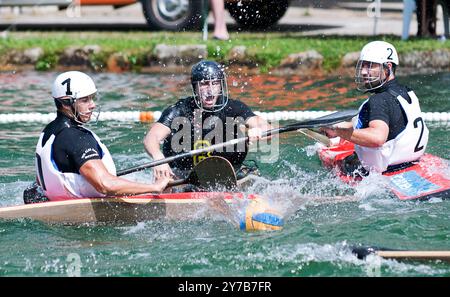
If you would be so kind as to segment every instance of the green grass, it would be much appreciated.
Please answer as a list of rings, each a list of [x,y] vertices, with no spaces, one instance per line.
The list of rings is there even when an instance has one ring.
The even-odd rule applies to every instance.
[[[311,50],[315,50],[324,56],[324,70],[330,71],[339,67],[341,58],[348,52],[359,51],[363,45],[370,41],[380,39],[393,43],[396,47],[400,55],[407,52],[416,50],[425,51],[441,48],[450,49],[450,41],[441,42],[437,40],[414,38],[407,41],[401,41],[398,37],[388,36],[366,37],[344,36],[308,37],[293,33],[235,33],[231,35],[232,39],[228,41],[209,40],[205,42],[201,40],[201,34],[193,32],[183,32],[179,33],[169,32],[14,32],[4,39],[0,39],[0,54],[4,54],[13,49],[21,50],[33,47],[40,47],[44,50],[45,54],[37,64],[35,69],[44,70],[51,69],[57,61],[58,57],[66,47],[97,44],[102,48],[102,53],[93,57],[96,63],[104,63],[110,54],[117,52],[125,53],[131,58],[133,66],[137,66],[145,60],[145,56],[152,51],[155,46],[162,43],[170,45],[193,44],[207,44],[209,59],[226,63],[226,57],[231,48],[238,45],[246,46],[251,60],[257,64],[263,72],[267,72],[270,68],[275,67],[289,54]]]

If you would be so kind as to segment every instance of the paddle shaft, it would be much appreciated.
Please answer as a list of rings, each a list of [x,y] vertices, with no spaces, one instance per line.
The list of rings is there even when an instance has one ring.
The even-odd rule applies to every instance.
[[[170,187],[172,187],[185,184],[189,183],[189,180],[187,179],[179,179],[168,183],[167,188]]]
[[[377,251],[375,254],[383,258],[390,259],[395,259],[400,260],[400,259],[423,260],[435,260],[450,261],[450,251]]]
[[[158,160],[132,168],[123,170],[117,172],[117,176],[121,176],[153,167],[174,161],[182,158],[189,157],[200,154],[212,151],[216,149],[221,148],[228,146],[237,144],[248,139],[248,137],[244,137],[246,138],[241,138],[232,140],[224,143],[221,143],[207,147],[190,151],[185,153],[180,154],[162,159]]]
[[[348,110],[346,111],[338,112],[325,116],[316,119],[304,121],[266,131],[262,133],[261,137],[268,137],[272,135],[286,133],[286,132],[295,131],[299,129],[315,128],[329,126],[352,118],[357,114],[357,110]],[[153,161],[149,163],[123,170],[117,172],[117,176],[121,176],[167,163],[183,158],[189,157],[213,151],[222,148],[235,145],[249,140],[249,136],[235,139],[226,142],[213,145],[203,148],[194,150],[184,153],[158,160]]]

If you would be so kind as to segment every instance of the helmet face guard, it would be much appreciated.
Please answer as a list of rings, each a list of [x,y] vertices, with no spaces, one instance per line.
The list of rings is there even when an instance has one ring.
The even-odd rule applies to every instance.
[[[81,104],[85,105],[90,104],[90,102],[96,103],[95,104],[95,108],[93,109],[98,111],[94,112],[92,111],[89,122],[92,124],[97,124],[100,113],[101,108],[100,101],[100,97],[98,93],[98,92],[82,98],[78,98],[73,104],[74,108],[73,107],[74,113],[74,118],[76,121],[80,123],[85,123],[80,120],[80,116],[84,116],[88,113],[84,113],[78,110],[78,106]],[[75,103],[78,102],[78,104]]]
[[[88,105],[92,102],[96,103],[95,104],[95,108],[96,112],[92,112],[91,117],[94,117],[94,120],[88,120],[92,123],[97,124],[100,113],[101,108],[99,104],[100,99],[97,93],[96,93],[80,98],[69,97],[61,98],[54,98],[58,101],[63,105],[70,106],[73,118],[74,121],[82,125],[88,123],[81,119],[81,116],[85,116],[89,114],[89,112],[80,111],[79,105]]]
[[[214,79],[212,80],[205,80],[194,82],[192,84],[193,92],[194,96],[194,100],[198,108],[206,112],[216,112],[221,110],[227,105],[228,101],[228,91],[226,79]]]
[[[377,89],[383,86],[386,82],[388,77],[384,75],[385,67],[383,64],[362,60],[359,60],[356,67],[355,72],[355,81],[357,85],[357,90],[364,92],[369,92]]]
[[[200,61],[192,67],[191,76],[191,84],[195,103],[202,111],[209,112],[216,112],[221,110],[228,104],[228,94],[227,79],[222,67],[218,63],[211,61]]]

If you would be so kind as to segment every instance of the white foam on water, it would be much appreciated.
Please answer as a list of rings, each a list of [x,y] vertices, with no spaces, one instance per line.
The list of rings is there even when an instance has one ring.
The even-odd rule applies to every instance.
[[[0,206],[24,205],[23,198],[23,192],[31,183],[31,181],[16,181],[18,182],[5,183],[1,183],[0,186]]]
[[[175,227],[169,227],[169,225],[164,225],[159,222],[153,221],[146,222],[138,222],[136,225],[132,226],[115,227],[116,229],[123,230],[123,235],[133,236],[133,238],[142,239],[150,243],[156,241],[168,241],[172,240],[177,237],[181,233],[182,229],[180,228],[176,229]]]
[[[362,203],[358,206],[361,210],[362,209],[366,211],[375,211],[378,209],[376,208],[370,203]]]
[[[144,222],[138,222],[137,225],[130,227],[124,232],[125,235],[138,233],[139,232],[145,229],[146,225],[146,223]]]
[[[126,256],[130,254],[130,251],[126,250],[121,250],[119,251],[115,251],[111,252],[111,255],[114,256]]]
[[[128,257],[129,260],[144,259],[149,257],[153,255],[150,253],[135,253],[137,254],[133,254]]]
[[[262,251],[256,252],[249,252],[245,254],[235,256],[234,258],[243,262],[260,262],[270,261],[281,264],[298,265],[299,268],[291,271],[300,273],[302,268],[312,263],[327,262],[337,267],[337,269],[349,268],[349,266],[355,266],[361,269],[360,276],[371,276],[402,275],[412,274],[417,275],[433,275],[450,273],[450,269],[443,269],[432,267],[431,265],[402,262],[382,258],[375,255],[368,255],[364,260],[358,259],[356,255],[351,253],[348,245],[345,241],[333,244],[300,243],[281,246],[262,247]]]
[[[353,191],[350,186],[337,179],[330,173],[318,172],[314,173],[308,172],[288,162],[283,161],[283,166],[288,168],[281,177],[275,180],[268,180],[264,178],[256,178],[255,182],[252,186],[248,188],[246,192],[250,193],[255,192],[269,199],[279,210],[283,215],[284,218],[288,218],[300,210],[304,210],[309,204],[319,203],[323,200],[332,201],[335,196],[340,196],[344,193]]]
[[[388,193],[388,189],[389,181],[387,177],[380,175],[382,174],[371,173],[360,182],[355,185],[354,187],[356,191],[355,195],[362,198],[367,198],[375,196],[376,197],[383,197]]]
[[[317,152],[323,148],[323,145],[317,142],[312,145],[309,145],[304,148],[304,150],[307,156],[310,157],[311,157],[317,154]]]
[[[442,200],[444,199],[440,198],[433,197],[428,200],[424,202],[427,203],[434,204],[437,203],[441,203],[444,201]]]
[[[281,267],[292,266],[297,268],[290,269],[290,273],[301,275],[301,270],[312,263],[325,262],[331,263],[340,269],[343,264],[347,265],[349,264],[360,265],[356,257],[338,247],[338,246],[329,244],[321,245],[313,243],[300,243],[298,244],[289,244],[281,246],[277,245],[271,246],[262,246],[260,250],[255,252],[253,251],[234,256],[235,262],[242,263],[247,263],[248,266],[254,267],[261,263],[271,262],[270,266],[276,266]]]

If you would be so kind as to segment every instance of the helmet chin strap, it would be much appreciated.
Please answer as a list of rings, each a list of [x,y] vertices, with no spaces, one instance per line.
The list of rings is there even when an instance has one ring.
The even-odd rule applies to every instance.
[[[383,73],[384,71],[384,67],[386,67],[388,73],[385,76],[384,80],[381,80],[381,75],[380,78],[380,85],[375,89],[381,88],[384,84],[388,82],[391,77],[393,73],[392,69],[389,67],[387,63],[384,63],[383,66]]]
[[[71,109],[72,111],[73,120],[81,125],[87,124],[89,122],[84,122],[80,120],[80,116],[84,116],[88,115],[88,113],[84,113],[79,111],[72,105]],[[96,113],[95,120],[90,120],[88,121],[92,124],[97,124],[98,122],[99,117],[100,113],[100,107],[98,107],[98,112]],[[92,112],[91,118],[94,114]]]
[[[71,118],[71,119],[80,124],[83,125],[84,123],[78,119],[77,112],[75,106],[76,99],[72,98],[66,99],[55,98],[55,100],[59,101],[62,105],[63,106],[70,107],[70,111],[69,112],[66,108],[62,111]]]
[[[87,113],[83,113],[78,111],[75,105],[77,100],[72,98],[71,100],[70,109],[70,113],[69,115],[71,116],[72,120],[81,125],[87,124],[86,123],[80,120],[80,115],[82,116],[87,115]]]
[[[77,111],[77,108],[75,106],[76,100],[74,100],[71,106],[72,118],[75,122],[81,125],[82,125],[86,124],[79,119],[79,115],[85,115],[82,113]]]

